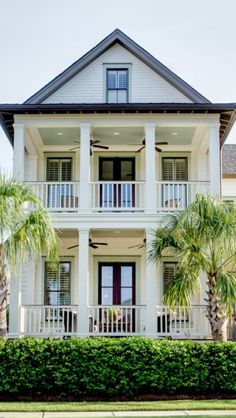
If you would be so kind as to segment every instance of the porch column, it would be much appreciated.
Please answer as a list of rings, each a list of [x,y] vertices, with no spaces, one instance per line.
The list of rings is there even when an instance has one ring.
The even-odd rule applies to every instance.
[[[13,161],[13,173],[14,177],[18,179],[20,181],[24,181],[24,155],[25,151],[24,130],[24,124],[13,123],[14,131],[14,140]]]
[[[79,213],[88,213],[90,204],[90,187],[89,183],[90,177],[90,131],[91,123],[81,123],[80,126],[80,186]]]
[[[21,282],[22,268],[18,268],[17,273],[15,272],[11,272],[10,284],[9,313],[9,337],[14,338],[15,338],[19,337],[20,333],[20,315],[21,295]],[[22,318],[21,318],[22,321],[24,319]]]
[[[155,158],[156,160],[155,151],[155,123],[145,123],[144,128],[145,132],[146,154],[146,187],[145,191],[146,195],[146,213],[154,213],[156,209],[156,186],[155,179],[156,181],[155,168]]]
[[[157,329],[157,314],[156,310],[157,300],[157,271],[156,264],[148,259],[148,251],[150,244],[154,237],[153,235],[153,231],[146,229],[146,306],[147,304],[146,311],[146,336],[152,338],[156,337]]]
[[[79,336],[84,337],[88,336],[89,329],[88,324],[88,305],[89,283],[89,229],[79,229],[79,236],[78,259],[78,264],[79,262],[78,271],[79,275],[78,280],[78,332]]]
[[[219,127],[219,123],[212,125],[209,128],[209,174],[211,186],[211,193],[216,196],[220,196],[221,192],[221,180],[220,176],[221,168],[221,155],[220,148]]]
[[[29,178],[26,180],[33,181],[37,181],[37,171],[38,157],[39,156],[30,154],[29,157]]]

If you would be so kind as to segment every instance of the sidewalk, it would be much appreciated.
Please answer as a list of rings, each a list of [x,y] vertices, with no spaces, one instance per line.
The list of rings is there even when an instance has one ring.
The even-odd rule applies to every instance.
[[[118,417],[168,417],[172,416],[187,417],[192,417],[200,415],[213,416],[211,417],[223,416],[236,417],[236,410],[196,410],[192,411],[183,410],[179,411],[137,411],[103,412],[34,412],[0,412],[0,418],[95,418]]]

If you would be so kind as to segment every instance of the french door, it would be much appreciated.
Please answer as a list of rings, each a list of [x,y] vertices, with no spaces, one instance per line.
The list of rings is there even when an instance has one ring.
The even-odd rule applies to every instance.
[[[129,183],[135,180],[135,158],[125,158],[117,157],[115,158],[100,158],[99,163],[99,181],[101,181],[100,190],[100,207],[107,209],[113,209],[118,208],[127,209],[131,208],[135,206],[135,184]]]
[[[134,331],[135,327],[135,309],[130,306],[135,305],[135,263],[118,263],[99,263],[99,277],[98,300],[99,304],[105,308],[101,311],[100,322],[105,322],[106,327],[113,327],[115,331]],[[100,325],[104,328],[104,323]],[[118,304],[119,308],[116,308]]]

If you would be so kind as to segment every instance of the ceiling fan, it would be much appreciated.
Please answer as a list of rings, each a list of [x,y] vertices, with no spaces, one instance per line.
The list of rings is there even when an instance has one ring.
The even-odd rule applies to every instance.
[[[146,245],[146,238],[144,238],[142,243],[140,244],[139,244],[132,246],[128,247],[128,249],[136,248],[141,249],[145,247]]]
[[[100,242],[93,242],[92,239],[89,238],[89,246],[92,248],[97,249],[99,245],[106,246],[108,245],[108,243]],[[77,245],[71,246],[66,249],[71,249],[79,246],[78,243]]]
[[[158,152],[162,152],[162,150],[156,145],[168,145],[168,142],[156,142],[155,145],[155,150]],[[145,138],[144,138],[142,142],[142,146],[138,151],[137,149],[136,153],[140,152],[144,149],[146,145]]]
[[[101,145],[97,145],[101,142],[100,140],[96,140],[90,139],[90,155],[92,155],[92,147],[95,148],[104,149],[108,150],[110,148],[107,146]],[[70,149],[70,151],[74,151],[75,149],[79,148],[79,145],[75,147]],[[79,144],[79,141],[73,141],[78,144]]]

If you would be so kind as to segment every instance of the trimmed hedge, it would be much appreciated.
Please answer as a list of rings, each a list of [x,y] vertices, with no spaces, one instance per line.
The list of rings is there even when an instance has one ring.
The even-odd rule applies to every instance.
[[[165,394],[163,395],[178,395],[185,394],[194,395],[216,393],[236,393],[236,343],[198,343],[186,341],[161,341],[135,337],[133,338],[92,338],[88,339],[72,338],[64,340],[27,338],[29,339],[0,340],[0,398],[31,395],[32,397],[47,396],[66,398],[83,399],[87,397],[132,399],[138,396]]]

